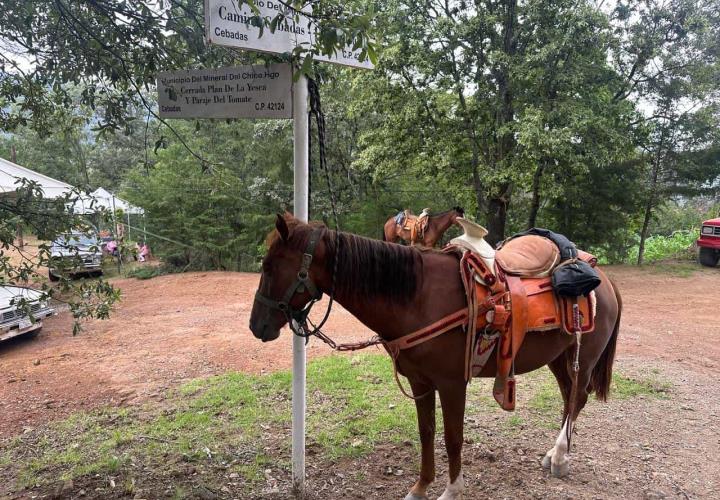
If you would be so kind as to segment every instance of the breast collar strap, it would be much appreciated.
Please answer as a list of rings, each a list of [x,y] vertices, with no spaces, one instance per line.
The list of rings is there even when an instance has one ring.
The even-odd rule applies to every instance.
[[[296,280],[290,285],[280,301],[277,301],[264,296],[258,291],[255,293],[255,300],[273,309],[282,311],[286,316],[289,322],[292,318],[299,323],[303,324],[309,313],[310,309],[314,303],[320,300],[322,293],[309,276],[309,270],[312,263],[315,248],[320,238],[322,228],[316,228],[311,234],[306,248],[303,254],[300,268],[297,274]],[[301,294],[306,291],[310,294],[311,300],[304,306],[300,309],[293,309],[290,302],[295,294]]]

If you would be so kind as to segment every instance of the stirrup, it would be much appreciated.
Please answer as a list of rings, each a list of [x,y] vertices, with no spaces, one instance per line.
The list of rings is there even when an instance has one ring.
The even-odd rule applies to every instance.
[[[502,409],[506,411],[514,411],[515,407],[516,382],[513,373],[507,378],[496,377],[493,389],[493,396]]]

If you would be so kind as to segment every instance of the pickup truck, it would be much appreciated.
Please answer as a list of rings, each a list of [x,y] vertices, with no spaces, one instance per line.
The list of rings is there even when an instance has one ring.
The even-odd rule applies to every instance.
[[[42,319],[54,314],[54,310],[49,306],[47,300],[41,300],[42,292],[28,288],[9,285],[0,285],[0,341],[21,335],[32,333],[38,333],[43,326]],[[23,299],[29,306],[30,314],[19,304]]]
[[[703,221],[701,228],[700,237],[697,241],[699,252],[698,258],[701,265],[711,267],[715,267],[720,259],[720,218]]]
[[[49,268],[49,280],[58,281],[61,275],[66,274],[73,276],[84,274],[89,275],[102,275],[102,261],[101,240],[94,234],[70,233],[59,235],[51,244],[51,260]]]

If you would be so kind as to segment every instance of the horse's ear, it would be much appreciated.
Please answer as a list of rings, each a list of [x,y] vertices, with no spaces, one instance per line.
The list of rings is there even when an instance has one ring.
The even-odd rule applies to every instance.
[[[287,241],[289,237],[289,229],[287,223],[285,219],[282,215],[278,213],[276,221],[276,228],[280,235],[283,241]]]

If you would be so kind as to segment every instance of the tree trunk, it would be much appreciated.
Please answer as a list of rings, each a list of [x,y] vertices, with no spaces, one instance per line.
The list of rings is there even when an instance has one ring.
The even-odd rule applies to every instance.
[[[507,162],[515,147],[514,131],[509,130],[508,124],[512,123],[514,119],[514,100],[513,91],[510,79],[510,70],[508,65],[500,64],[494,72],[498,83],[498,94],[500,101],[496,119],[496,130],[498,134],[494,164],[494,168],[508,168]],[[488,200],[487,218],[487,224],[489,232],[487,240],[493,245],[504,239],[507,210],[509,204],[511,185],[505,184],[497,187],[500,194]],[[503,51],[509,61],[515,54],[516,50],[515,27],[517,20],[517,0],[507,0],[505,18],[503,22]]]
[[[659,169],[660,155],[659,155],[654,163],[649,195],[645,210],[642,229],[641,230],[638,254],[637,265],[642,265],[644,261],[645,242],[646,242],[648,231],[656,196],[659,173]]]
[[[527,227],[529,229],[535,227],[540,204],[540,186],[542,177],[546,164],[546,160],[542,159],[538,164],[533,177],[532,192],[532,198]]]
[[[481,215],[484,208],[484,198],[483,187],[479,173],[480,151],[475,128],[475,123],[470,114],[468,109],[466,100],[463,92],[464,88],[459,74],[454,56],[453,56],[453,76],[456,84],[459,101],[466,133],[472,152],[471,163],[473,188],[475,192],[477,208],[476,214],[478,219],[481,220]]]
[[[648,230],[652,212],[652,195],[650,199],[649,199],[645,209],[643,224],[640,236],[639,248],[637,261],[637,265],[643,265],[644,261],[645,242],[646,242]]]
[[[505,199],[501,198],[490,198],[487,203],[487,210],[486,215],[488,234],[485,239],[494,247],[497,243],[503,240],[505,236],[505,227],[507,215],[507,203]]]
[[[484,213],[485,206],[485,202],[482,183],[480,179],[479,172],[479,163],[473,154],[473,160],[472,171],[473,177],[473,185],[475,193],[477,207],[476,208],[476,216],[477,220],[482,220]]]
[[[637,265],[642,265],[644,261],[645,244],[650,220],[652,215],[652,211],[655,201],[663,154],[663,150],[666,134],[665,128],[661,134],[657,152],[652,164],[652,173],[650,185],[650,189],[644,215],[643,224],[640,236],[640,240],[638,252]]]

